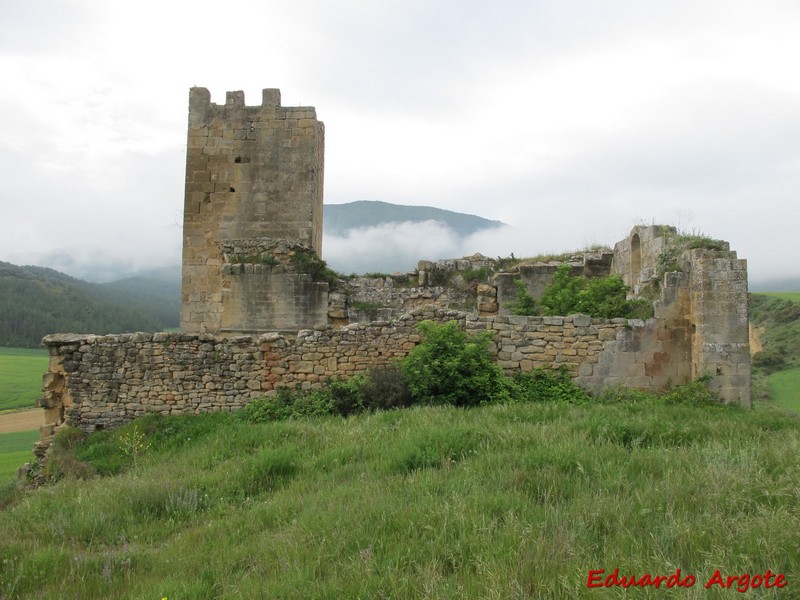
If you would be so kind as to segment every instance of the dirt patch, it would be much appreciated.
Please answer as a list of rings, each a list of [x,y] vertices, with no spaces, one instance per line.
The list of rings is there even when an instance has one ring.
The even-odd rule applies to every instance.
[[[3,414],[0,414],[0,433],[7,433],[37,429],[44,424],[44,411],[40,407],[35,409],[27,410]]]

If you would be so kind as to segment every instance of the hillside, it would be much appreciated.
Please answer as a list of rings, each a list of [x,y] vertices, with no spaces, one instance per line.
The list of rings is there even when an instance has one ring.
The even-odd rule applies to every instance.
[[[736,591],[705,585],[719,568],[722,576],[748,574],[782,574],[792,588],[750,591],[760,597],[795,597],[800,556],[796,550],[800,508],[795,498],[800,479],[795,456],[800,452],[800,422],[780,412],[715,406],[665,405],[640,399],[630,402],[575,404],[552,402],[497,404],[475,408],[429,407],[366,414],[348,418],[311,418],[256,424],[230,413],[166,418],[150,417],[113,432],[98,432],[83,443],[76,434],[62,437],[58,462],[70,477],[34,492],[4,486],[0,491],[0,543],[5,572],[0,598],[282,598],[595,598],[597,590],[586,589],[590,569],[620,570],[620,576],[671,575],[677,571],[697,579],[691,590],[634,590],[636,597],[727,598]],[[92,477],[93,470],[122,473],[116,476]]]
[[[799,295],[783,294],[770,295],[757,293],[750,295],[749,309],[751,324],[759,334],[759,340],[763,346],[763,351],[754,355],[754,366],[764,369],[769,372],[800,366],[800,303],[792,299]]]
[[[106,284],[91,284],[48,268],[16,265],[0,261],[0,346],[37,347],[44,335],[56,332],[91,333],[103,334],[136,331],[157,331],[177,326],[179,315],[179,282],[152,281],[139,278]]]
[[[450,228],[459,236],[466,236],[484,229],[503,226],[504,224],[499,221],[488,220],[478,216],[425,206],[413,206],[399,205],[378,201],[357,201],[343,204],[324,204],[323,226],[325,235],[342,236],[352,229],[371,227],[389,223],[432,221],[437,221]]]

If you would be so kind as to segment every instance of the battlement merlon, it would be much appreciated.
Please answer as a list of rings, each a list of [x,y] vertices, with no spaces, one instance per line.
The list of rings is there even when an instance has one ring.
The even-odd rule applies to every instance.
[[[316,111],[315,107],[306,106],[288,107],[281,106],[281,93],[279,88],[263,88],[262,93],[262,101],[260,106],[246,106],[244,91],[226,91],[226,102],[222,105],[211,102],[211,96],[209,90],[203,87],[192,87],[190,91],[189,113],[190,125],[200,125],[199,120],[204,117],[210,112],[247,109],[253,110],[264,109],[279,109],[283,112],[288,113],[302,112],[304,114],[296,115],[300,118],[316,118]],[[193,124],[193,118],[199,121]]]

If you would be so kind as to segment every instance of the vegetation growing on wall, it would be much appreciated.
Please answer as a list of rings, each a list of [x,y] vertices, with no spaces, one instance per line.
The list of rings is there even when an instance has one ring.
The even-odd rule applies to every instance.
[[[515,301],[508,306],[514,315],[529,315],[564,316],[574,314],[584,314],[598,318],[650,318],[653,313],[652,303],[638,299],[626,299],[629,289],[624,283],[621,277],[615,275],[591,278],[583,276],[571,276],[569,265],[562,265],[557,269],[552,282],[538,301],[534,300],[527,291],[523,282],[517,281],[518,292]]]
[[[484,267],[474,268],[466,270],[461,274],[465,282],[470,283],[479,283],[488,281],[492,273],[491,269]]]
[[[657,259],[657,280],[660,281],[665,273],[672,272],[680,270],[679,259],[682,253],[687,250],[698,249],[704,249],[720,251],[727,249],[727,243],[721,240],[716,240],[702,233],[696,233],[680,232],[678,235],[669,237],[666,246],[659,255]]]
[[[541,309],[527,290],[524,282],[517,279],[514,283],[517,289],[516,299],[513,302],[509,303],[508,307],[513,315],[524,316],[532,316],[541,314]]]
[[[330,289],[335,289],[338,285],[340,275],[328,267],[326,262],[318,257],[314,251],[309,249],[300,248],[296,250],[292,257],[292,263],[297,272],[310,275],[313,281],[318,282],[324,282],[329,284]]]

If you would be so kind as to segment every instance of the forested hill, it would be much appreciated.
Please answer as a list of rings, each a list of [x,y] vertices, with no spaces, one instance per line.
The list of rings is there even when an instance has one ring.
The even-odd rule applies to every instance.
[[[0,261],[0,346],[37,347],[44,335],[59,332],[107,334],[140,331],[157,331],[178,326],[180,301],[179,292],[179,278],[173,283],[155,279],[136,277],[105,284],[88,283],[48,268],[29,266],[22,267]]]

